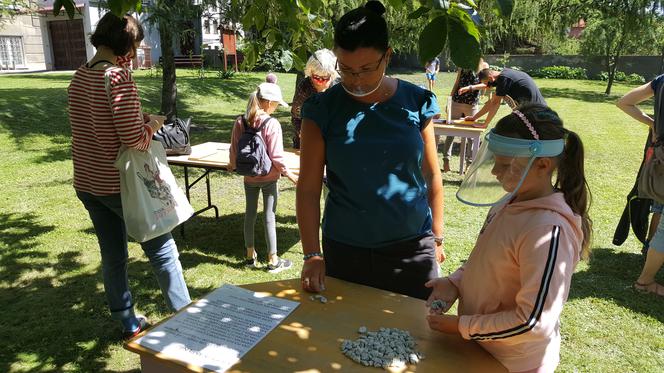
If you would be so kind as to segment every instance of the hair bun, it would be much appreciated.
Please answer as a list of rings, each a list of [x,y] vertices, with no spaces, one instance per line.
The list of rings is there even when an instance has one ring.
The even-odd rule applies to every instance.
[[[370,10],[380,16],[382,16],[386,11],[386,9],[383,4],[379,1],[375,0],[371,0],[366,3],[364,7],[369,10]]]

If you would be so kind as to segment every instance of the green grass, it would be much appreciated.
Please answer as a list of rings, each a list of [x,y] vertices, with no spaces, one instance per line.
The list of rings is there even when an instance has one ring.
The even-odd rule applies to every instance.
[[[97,243],[88,216],[71,187],[70,132],[64,105],[70,74],[0,75],[0,179],[3,183],[0,198],[0,332],[0,372],[85,371],[138,371],[139,358],[121,348],[117,326],[108,316],[103,293]],[[562,319],[563,344],[560,371],[617,372],[657,372],[664,366],[664,301],[636,293],[629,288],[641,269],[640,244],[632,237],[621,247],[612,246],[611,239],[638,166],[646,129],[619,111],[612,103],[631,87],[617,84],[611,97],[603,95],[604,83],[591,81],[538,80],[548,103],[561,114],[568,127],[581,134],[587,149],[587,174],[595,198],[591,213],[595,223],[593,260],[579,264]],[[277,220],[279,254],[294,261],[296,269],[274,276],[261,271],[243,269],[240,263],[244,255],[242,229],[244,202],[241,177],[219,172],[212,176],[213,200],[221,209],[219,221],[209,212],[186,223],[186,239],[174,232],[192,297],[199,297],[224,283],[244,284],[298,276],[302,252],[295,218],[293,186],[282,181]],[[194,78],[194,72],[178,70],[179,116],[193,116],[196,126],[192,131],[192,142],[229,141],[233,117],[243,111],[248,93],[263,79],[264,74],[238,74],[229,80]],[[453,198],[461,178],[450,172],[445,177],[447,259],[442,268],[449,274],[468,256],[486,210],[464,206]],[[138,245],[131,242],[129,276],[138,309],[155,321],[169,315],[149,266]],[[160,81],[139,71],[137,79],[146,110],[156,112],[159,106]],[[442,73],[435,92],[442,98],[448,94],[454,75]],[[286,99],[292,97],[295,75],[278,74]],[[277,115],[285,129],[285,144],[290,144],[289,112],[283,110]],[[258,223],[256,235],[260,258],[265,259],[262,225]],[[395,75],[418,84],[425,84],[423,73]],[[193,195],[194,208],[203,206],[204,188],[197,188]],[[173,168],[181,181],[180,168]],[[507,112],[503,106],[498,117]]]

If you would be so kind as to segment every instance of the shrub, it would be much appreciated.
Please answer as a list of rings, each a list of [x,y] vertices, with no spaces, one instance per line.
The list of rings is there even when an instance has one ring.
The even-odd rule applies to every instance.
[[[622,71],[616,71],[614,78],[614,81],[621,82],[625,82],[633,84],[642,84],[646,81],[644,77],[638,74],[634,73],[628,75]],[[597,80],[608,81],[608,72],[603,71],[597,76]]]
[[[531,76],[539,78],[552,79],[588,79],[586,69],[578,67],[560,66],[548,66],[530,72]]]

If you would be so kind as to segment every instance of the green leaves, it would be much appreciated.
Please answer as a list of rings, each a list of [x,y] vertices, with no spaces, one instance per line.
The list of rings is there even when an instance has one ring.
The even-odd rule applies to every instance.
[[[494,0],[496,1],[496,5],[501,15],[505,17],[509,17],[512,13],[514,6],[514,0]]]
[[[445,46],[447,35],[447,24],[448,20],[446,14],[435,18],[426,26],[420,35],[418,43],[419,49],[419,58],[421,63],[423,64],[437,56],[442,51]]]
[[[467,11],[459,7],[457,3],[452,3],[446,12],[435,11],[439,15],[432,20],[423,30],[418,41],[420,63],[424,63],[439,55],[444,48],[447,42],[449,42],[450,57],[458,67],[473,69],[477,68],[481,54],[480,35],[478,28],[471,18]]]
[[[281,55],[280,62],[285,71],[290,71],[293,66],[293,55],[291,51],[289,50],[284,50]]]
[[[119,17],[121,17],[131,11],[141,12],[142,8],[141,0],[108,0],[107,4],[112,13]],[[69,18],[73,19],[77,10],[74,0],[55,0],[53,4],[53,15],[58,16],[62,8],[64,8]]]
[[[420,18],[426,14],[429,13],[430,9],[430,8],[422,6],[413,12],[408,15],[408,19],[410,19],[412,20]]]
[[[459,67],[469,69],[476,69],[478,65],[481,55],[480,38],[479,31],[468,13],[464,10],[454,5],[448,10],[448,29],[450,56],[454,63]]]

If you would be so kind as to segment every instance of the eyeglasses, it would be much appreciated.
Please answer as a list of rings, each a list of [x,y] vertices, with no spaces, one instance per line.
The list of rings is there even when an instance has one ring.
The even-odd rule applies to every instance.
[[[374,63],[376,65],[373,67],[366,67],[362,69],[362,70],[358,72],[354,72],[350,69],[344,67],[340,67],[338,61],[336,63],[335,69],[341,77],[349,77],[353,76],[354,77],[361,78],[375,72],[380,68],[381,64],[387,53],[388,52],[384,52],[380,59]]]
[[[312,73],[311,77],[313,80],[319,83],[325,83],[329,81],[331,77],[330,76],[324,77],[313,74]]]

